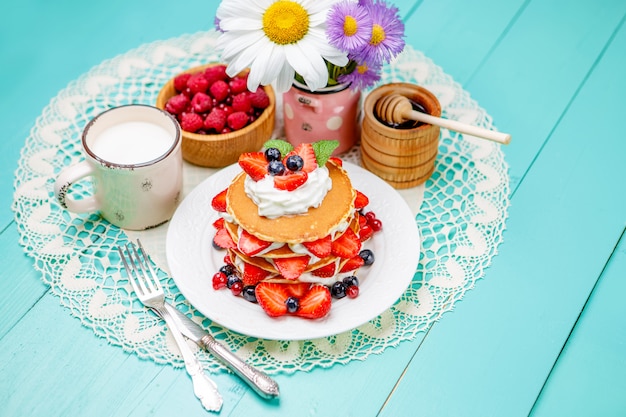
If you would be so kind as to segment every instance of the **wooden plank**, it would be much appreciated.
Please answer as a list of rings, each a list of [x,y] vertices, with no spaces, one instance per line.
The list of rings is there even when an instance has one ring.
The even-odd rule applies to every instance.
[[[626,292],[626,281],[623,276],[626,269],[626,235],[622,234],[620,241],[598,283],[548,380],[529,416],[535,417],[565,415],[573,417],[597,415],[608,416],[626,416],[626,400],[623,394],[626,369],[625,351],[626,341],[626,305],[623,301],[623,296]]]
[[[488,278],[460,303],[454,314],[436,324],[427,336],[381,416],[403,415],[409,404],[417,404],[424,415],[505,416],[527,415],[598,277],[622,232],[626,197],[622,191],[626,170],[623,161],[626,145],[611,123],[584,123],[585,120],[618,120],[622,115],[626,81],[616,69],[625,67],[626,34],[623,26],[603,56],[603,49],[624,15],[624,5],[615,3],[613,12],[599,11],[605,22],[601,25],[594,14],[595,6],[576,4],[578,19],[564,6],[532,3],[506,38],[481,70],[479,79],[498,79],[497,85],[516,86],[508,102],[517,104],[503,112],[510,119],[532,108],[536,97],[517,89],[528,87],[538,75],[503,72],[504,61],[524,51],[528,59],[529,48],[515,49],[508,41],[543,29],[532,22],[564,19],[570,23],[559,27],[559,32],[568,29],[568,41],[552,52],[557,55],[549,61],[547,51],[542,62],[543,78],[536,83],[543,85],[552,80],[558,85],[545,91],[553,105],[568,111],[545,127],[547,141],[513,198],[504,244],[487,274]],[[572,57],[588,56],[583,74],[593,69],[588,79],[570,79],[569,90],[552,96],[565,88],[561,66],[565,60],[560,54]],[[519,169],[529,167],[518,154]],[[594,30],[583,33],[579,29],[587,25]]]

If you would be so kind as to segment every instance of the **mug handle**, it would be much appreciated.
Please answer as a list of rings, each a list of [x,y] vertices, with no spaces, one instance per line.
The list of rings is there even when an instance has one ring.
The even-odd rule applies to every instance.
[[[305,107],[310,107],[316,113],[321,113],[323,109],[323,104],[322,100],[317,99],[304,95],[296,93],[296,101]]]
[[[60,173],[55,182],[54,189],[55,196],[63,208],[76,213],[95,211],[99,209],[100,205],[93,195],[84,199],[78,200],[71,198],[67,194],[72,185],[79,180],[88,176],[93,175],[94,171],[90,163],[86,160],[67,168]]]

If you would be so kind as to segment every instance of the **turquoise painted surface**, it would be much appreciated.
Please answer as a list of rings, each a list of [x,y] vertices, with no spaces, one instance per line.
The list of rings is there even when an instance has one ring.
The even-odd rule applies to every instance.
[[[483,416],[626,415],[623,376],[626,372],[625,313],[621,301],[626,273],[624,230],[626,223],[626,142],[617,126],[624,113],[626,50],[626,3],[620,1],[579,2],[536,0],[501,2],[493,0],[396,1],[407,23],[407,41],[443,67],[493,116],[496,126],[513,134],[513,143],[505,149],[513,186],[505,241],[483,280],[449,313],[426,334],[364,361],[288,376],[278,375],[283,398],[277,403],[265,403],[230,374],[214,375],[225,397],[224,416],[275,415],[344,416]],[[97,64],[144,43],[209,28],[217,2],[112,1],[88,3],[71,0],[53,3],[32,0],[10,5],[0,28],[0,122],[4,130],[0,146],[0,290],[3,295],[0,326],[0,416],[133,416],[206,415],[194,398],[184,371],[140,360],[93,336],[50,295],[18,243],[18,234],[11,210],[13,175],[25,137],[43,108],[67,84]]]

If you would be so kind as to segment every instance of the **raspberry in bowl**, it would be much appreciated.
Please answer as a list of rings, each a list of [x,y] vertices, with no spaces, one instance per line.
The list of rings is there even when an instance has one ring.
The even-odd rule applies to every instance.
[[[179,122],[183,131],[182,151],[184,159],[193,164],[208,167],[223,167],[237,162],[240,153],[258,151],[271,136],[274,129],[275,117],[275,96],[271,86],[261,86],[253,93],[247,89],[247,72],[243,72],[231,78],[225,72],[226,66],[219,63],[205,65],[191,68],[175,76],[164,85],[157,96],[156,107],[166,110],[175,116]]]

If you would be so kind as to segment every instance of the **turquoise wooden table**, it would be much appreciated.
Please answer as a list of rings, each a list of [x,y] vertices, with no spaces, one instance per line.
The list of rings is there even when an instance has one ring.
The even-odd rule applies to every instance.
[[[602,0],[595,2],[553,0],[395,1],[405,22],[407,43],[434,61],[487,111],[499,128],[514,135],[511,145],[503,148],[510,178],[510,205],[503,241],[485,274],[454,308],[416,337],[361,361],[275,376],[281,387],[280,401],[263,401],[236,377],[223,371],[212,374],[225,398],[221,415],[400,416],[626,416],[624,395],[626,367],[626,243],[626,144],[619,123],[624,117],[626,89],[626,1]],[[96,65],[146,43],[207,30],[212,26],[216,3],[191,0],[177,3],[160,1],[48,2],[29,0],[10,4],[0,27],[0,120],[4,130],[0,144],[0,260],[2,304],[0,316],[0,416],[134,416],[207,415],[192,395],[190,381],[183,369],[144,360],[96,336],[61,305],[22,249],[12,206],[15,173],[24,143],[42,110],[59,91]]]

